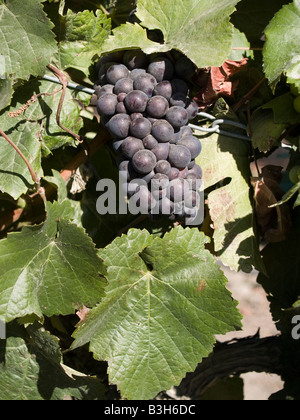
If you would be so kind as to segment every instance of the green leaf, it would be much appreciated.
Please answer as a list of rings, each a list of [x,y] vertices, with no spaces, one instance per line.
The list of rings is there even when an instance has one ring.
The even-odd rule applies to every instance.
[[[180,0],[173,2],[166,0],[138,0],[136,14],[144,28],[161,30],[165,40],[163,44],[153,42],[147,39],[147,33],[140,26],[127,23],[114,31],[114,36],[109,38],[103,47],[103,51],[122,49],[126,46],[128,48],[141,48],[145,53],[160,52],[176,49],[182,52],[199,67],[214,66],[220,66],[227,58],[231,51],[233,27],[228,20],[239,0],[213,0],[204,2],[199,0]]]
[[[10,79],[5,79],[7,78],[1,79],[1,76],[0,79],[0,110],[4,109],[6,107],[10,104],[11,98],[13,94],[12,83]]]
[[[300,115],[295,110],[293,104],[295,97],[290,93],[286,93],[276,97],[262,106],[262,109],[272,109],[274,116],[274,123],[279,124],[295,124],[300,123]]]
[[[201,138],[202,151],[197,161],[203,171],[203,182],[206,189],[216,185],[215,189],[208,194],[208,205],[214,228],[213,238],[215,251],[223,264],[236,271],[242,270],[249,273],[253,267],[262,269],[258,246],[255,233],[255,224],[253,216],[253,209],[250,197],[250,193],[249,144],[245,141],[223,136],[212,135]]]
[[[274,123],[274,115],[272,111],[268,109],[258,108],[253,114],[251,119],[252,137],[252,143],[254,148],[258,148],[262,152],[266,152],[272,149],[274,146],[279,145],[278,141],[285,128],[289,125],[288,124],[282,123]]]
[[[105,388],[97,378],[84,375],[62,364],[62,357],[57,338],[51,335],[46,331],[36,325],[26,329],[13,323],[7,326],[7,340],[0,340],[0,371],[0,400],[62,400],[67,397],[73,397],[79,400],[97,400],[104,399],[105,395]]]
[[[82,71],[88,75],[88,70],[94,58],[99,57],[101,46],[110,33],[111,31],[111,26],[110,19],[103,13],[99,10],[95,14],[91,11],[87,10],[77,13],[76,14],[69,9],[67,15],[61,18],[61,22],[62,32],[60,36],[61,41],[59,45],[59,60],[60,68],[64,69],[71,67]]]
[[[32,165],[38,176],[43,177],[43,172],[41,166],[41,152],[43,148],[45,154],[49,154],[53,150],[65,145],[70,144],[76,146],[75,140],[58,126],[56,120],[56,114],[61,94],[59,93],[52,95],[53,91],[57,91],[57,85],[47,81],[41,81],[33,80],[16,90],[10,108],[3,110],[0,114],[0,127],[21,151]],[[33,185],[32,179],[25,163],[12,147],[0,136],[0,187],[1,191],[10,194],[13,198],[17,199]],[[83,122],[80,116],[80,108],[74,99],[70,90],[67,90],[61,114],[61,123],[68,128],[77,133],[83,127]],[[36,102],[30,104],[29,108],[23,114],[13,118],[8,117],[8,112],[14,112],[26,104],[33,94],[39,94],[44,93]]]
[[[0,56],[1,58],[0,75],[6,74],[8,79],[28,79],[30,75],[36,76],[44,74],[45,68],[50,61],[51,56],[56,51],[57,47],[52,31],[53,25],[44,12],[40,0],[26,0],[26,2],[19,0],[8,0],[0,4]],[[8,95],[8,90],[5,94]],[[8,105],[9,101],[5,104]]]
[[[276,14],[268,26],[265,31],[266,41],[263,52],[265,74],[271,84],[275,87],[282,73],[286,74],[289,83],[294,84],[300,89],[300,4],[299,0],[294,0],[293,2],[287,5],[283,6],[281,10]]]
[[[83,230],[72,224],[69,220],[74,217],[74,211],[69,201],[67,200],[61,203],[47,204],[47,218],[44,224],[31,227],[26,227],[19,233],[13,233],[0,242],[0,316],[8,322],[16,318],[32,314],[50,316],[56,314],[69,314],[83,305],[92,306],[99,302],[103,292],[104,284],[102,261],[97,257],[96,250],[92,242]]]
[[[241,317],[236,308],[237,302],[233,301],[230,292],[225,288],[227,280],[212,256],[205,248],[208,238],[196,229],[177,227],[162,238],[153,238],[148,232],[135,229],[130,230],[127,236],[116,238],[112,244],[99,252],[107,267],[108,285],[106,289],[106,296],[98,306],[91,310],[85,322],[81,324],[75,333],[74,349],[88,342],[95,358],[108,361],[110,382],[116,384],[120,390],[123,398],[132,399],[151,399],[160,391],[168,389],[173,385],[178,385],[186,373],[195,369],[197,364],[212,351],[215,341],[214,334],[222,334],[240,327]]]

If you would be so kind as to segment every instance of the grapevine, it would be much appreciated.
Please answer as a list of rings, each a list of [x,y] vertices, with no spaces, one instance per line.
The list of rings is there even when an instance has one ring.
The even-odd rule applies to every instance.
[[[136,401],[134,415],[148,413],[200,413],[200,399],[243,399],[245,373],[272,373],[281,379],[282,389],[273,390],[265,399],[299,400],[300,286],[299,272],[300,186],[300,1],[196,0],[177,1],[117,0],[86,1],[68,0],[7,0],[0,2],[0,400],[103,400],[105,414],[129,413],[129,404],[121,400]],[[254,331],[248,332],[247,323],[252,318],[232,290],[231,275],[241,288],[255,276],[255,309],[259,307],[256,292],[261,291],[267,297],[275,335],[262,336],[263,320],[259,320]]]

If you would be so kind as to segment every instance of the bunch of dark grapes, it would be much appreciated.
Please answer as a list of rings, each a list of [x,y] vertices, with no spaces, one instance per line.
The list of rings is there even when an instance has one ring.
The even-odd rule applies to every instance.
[[[122,185],[124,193],[138,202],[142,211],[151,214],[164,214],[171,218],[196,218],[200,200],[198,191],[201,183],[202,171],[195,161],[201,150],[201,143],[193,134],[188,122],[197,116],[198,108],[197,103],[189,98],[189,87],[187,79],[194,73],[195,67],[187,58],[182,56],[177,61],[164,55],[148,56],[138,49],[102,56],[96,67],[99,79],[95,86],[98,99],[97,109],[103,123],[113,138],[112,146],[117,155],[118,170],[123,174]]]

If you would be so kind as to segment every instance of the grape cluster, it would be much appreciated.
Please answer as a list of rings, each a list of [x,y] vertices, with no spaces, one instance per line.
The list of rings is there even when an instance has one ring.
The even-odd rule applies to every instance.
[[[197,116],[198,108],[197,103],[189,98],[189,87],[187,79],[195,71],[195,67],[187,58],[182,56],[174,61],[164,55],[148,56],[138,49],[102,56],[96,67],[99,78],[95,87],[97,95],[97,109],[103,123],[113,138],[112,146],[117,155],[118,170],[123,174],[122,186],[127,197],[137,198],[142,210],[150,214],[163,214],[173,219],[177,217],[196,217],[200,200],[198,191],[201,183],[202,171],[195,161],[201,150],[201,144],[198,138],[194,137],[188,122]]]

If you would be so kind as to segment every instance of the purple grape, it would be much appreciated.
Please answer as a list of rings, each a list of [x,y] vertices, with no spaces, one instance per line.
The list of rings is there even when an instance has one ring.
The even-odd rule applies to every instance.
[[[134,202],[139,210],[141,214],[147,214],[150,210],[156,206],[156,201],[147,187],[147,186],[142,185],[137,188],[137,192],[132,196],[130,202]]]
[[[155,121],[152,127],[152,135],[160,142],[168,142],[173,138],[174,134],[174,130],[170,123],[168,121],[164,120],[159,120]]]
[[[114,86],[115,85],[107,84],[100,87],[101,88],[97,91],[97,95],[98,99],[104,95],[107,94],[113,94]]]
[[[159,205],[159,213],[163,215],[169,215],[173,213],[175,207],[174,202],[173,202],[166,196],[159,200],[158,207]]]
[[[97,110],[100,115],[111,116],[115,114],[117,103],[118,103],[117,96],[113,94],[106,93],[98,99],[97,104]]]
[[[169,143],[158,143],[151,151],[153,152],[156,157],[157,161],[162,160],[167,160],[168,158],[169,153],[170,145]]]
[[[112,147],[115,152],[118,152],[121,146],[124,141],[123,139],[121,140],[114,140],[112,144]]]
[[[151,74],[155,77],[158,82],[160,82],[164,80],[168,80],[172,79],[174,72],[174,68],[173,64],[168,58],[164,57],[156,57],[149,65],[147,71],[147,72]]]
[[[184,126],[180,128],[181,138],[188,135],[193,135],[193,132],[191,128],[187,125],[185,126]]]
[[[131,70],[135,69],[146,68],[146,67],[148,63],[148,59],[146,54],[140,50],[130,50],[124,53],[123,61],[127,68]]]
[[[140,139],[142,139],[149,135],[150,135],[152,127],[152,126],[148,119],[143,117],[142,118],[138,118],[132,121],[130,127],[130,131],[131,135]]]
[[[99,67],[98,78],[98,83],[101,85],[110,84],[110,83],[107,78],[107,71],[111,66],[119,64],[117,62],[113,61],[109,61],[104,63]]]
[[[125,177],[124,181],[129,181],[138,177],[138,175],[133,169],[131,161],[127,160],[123,160],[119,165],[119,171],[123,177]]]
[[[127,77],[128,78],[123,78],[118,80],[115,85],[114,88],[114,92],[117,96],[118,95],[121,93],[126,93],[126,94],[132,91],[133,89],[133,81],[131,78]]]
[[[183,169],[183,168],[187,167],[191,160],[191,154],[188,148],[184,146],[180,145],[171,145],[170,148],[168,159],[172,166],[173,166],[179,169]]]
[[[167,80],[163,80],[156,85],[153,92],[153,95],[158,95],[163,97],[167,99],[168,100],[170,100],[171,97],[173,92],[171,82]]]
[[[190,174],[188,173],[186,177],[186,179],[188,182],[191,189],[196,191],[197,189],[198,191],[201,186],[201,182],[202,183],[201,179],[198,178],[195,174],[191,173]]]
[[[146,74],[146,70],[145,69],[141,69],[137,68],[138,69],[133,69],[131,72],[130,77],[134,80],[136,80],[140,75],[145,74]]]
[[[139,112],[143,113],[146,109],[148,101],[148,97],[143,91],[137,90],[133,90],[132,92],[128,93],[128,94],[125,99],[125,105],[129,112],[130,112],[134,113]]]
[[[184,108],[186,107],[187,99],[186,95],[185,94],[181,92],[176,92],[178,93],[173,94],[171,98],[170,99],[170,105],[173,106],[179,106]]]
[[[168,176],[163,174],[157,173],[151,180],[151,192],[153,196],[156,200],[158,200],[166,196],[167,191],[166,190],[169,184],[169,180]]]
[[[122,153],[126,158],[130,159],[139,151],[143,150],[144,148],[143,142],[139,139],[130,136],[125,139],[120,148],[120,149]]]
[[[191,120],[194,119],[197,115],[199,111],[198,104],[197,105],[196,101],[192,100],[189,99],[187,105],[186,104],[186,109],[188,113],[188,117],[190,121]]]
[[[169,123],[175,128],[179,128],[186,125],[188,122],[188,115],[187,111],[183,108],[178,106],[174,106],[169,109],[169,110],[166,115],[166,118]]]
[[[143,118],[143,116],[144,118],[143,113],[132,113],[130,116],[132,121],[133,121],[138,118]]]
[[[195,174],[199,180],[200,179],[201,179],[203,175],[203,173],[201,167],[199,165],[195,164],[192,169],[191,168],[188,172],[188,174]]]
[[[148,98],[151,98],[154,89],[157,83],[156,79],[151,75],[147,73],[144,73],[135,78],[133,85],[135,90],[143,91],[143,92],[147,94]]]
[[[187,147],[190,151],[191,155],[191,159],[193,160],[200,154],[201,150],[201,143],[199,139],[193,136],[186,136],[184,137],[176,144],[181,145]]]
[[[184,199],[185,194],[189,189],[187,182],[183,179],[179,178],[177,178],[169,182],[168,186],[167,197],[172,201],[176,203],[182,202]]]
[[[143,143],[145,148],[151,150],[157,146],[158,145],[158,141],[150,134],[143,139]]]
[[[106,75],[107,79],[109,83],[114,85],[116,84],[118,80],[129,77],[130,73],[128,69],[125,65],[121,64],[114,64],[108,68]]]
[[[171,164],[166,160],[162,160],[158,161],[154,169],[156,173],[160,173],[166,175],[168,175],[171,169]]]
[[[165,97],[161,96],[153,96],[148,102],[148,104],[146,110],[149,115],[155,118],[160,118],[164,117],[169,109],[169,103]]]
[[[186,192],[184,198],[184,206],[188,208],[194,208],[198,206],[200,202],[200,197],[197,191],[192,191],[190,190]]]
[[[123,102],[119,102],[116,107],[116,113],[119,114],[127,114],[127,111],[125,106]]]
[[[172,167],[171,168],[168,174],[168,176],[170,181],[174,179],[179,178],[180,174],[180,173],[179,169]]]
[[[157,163],[157,159],[155,155],[152,151],[145,149],[146,150],[141,150],[134,154],[132,161],[133,168],[139,173],[142,174],[147,174],[153,170],[154,170],[156,163]]]
[[[114,138],[119,139],[125,138],[128,136],[131,120],[128,114],[115,114],[109,121],[106,125],[107,128],[110,133]]]

